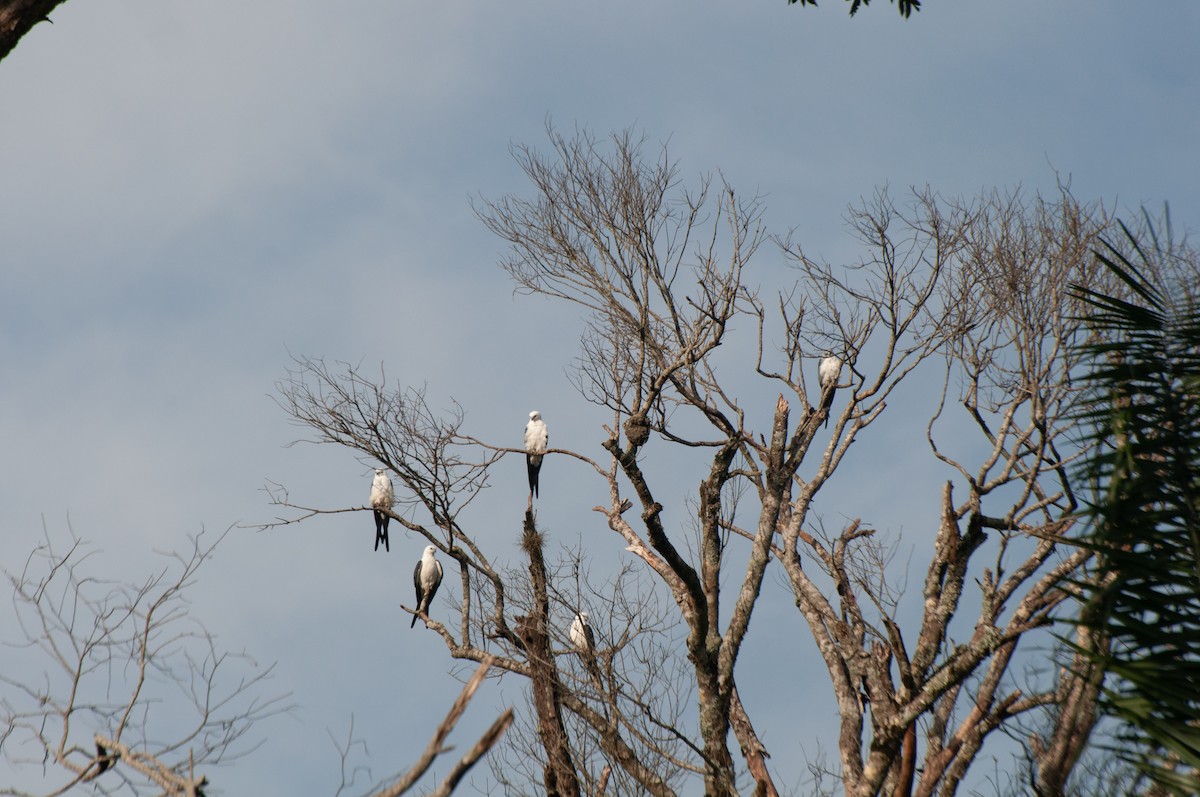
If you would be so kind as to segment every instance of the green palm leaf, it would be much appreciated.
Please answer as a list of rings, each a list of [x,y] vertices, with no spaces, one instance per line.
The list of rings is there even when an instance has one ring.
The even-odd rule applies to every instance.
[[[1078,622],[1108,639],[1105,651],[1094,654],[1106,670],[1102,710],[1121,721],[1118,752],[1162,788],[1176,794],[1200,794],[1200,571],[1200,331],[1200,308],[1188,295],[1168,233],[1165,243],[1147,218],[1147,247],[1122,223],[1126,250],[1107,242],[1097,257],[1118,280],[1119,294],[1077,285],[1071,288],[1087,309],[1085,320],[1094,336],[1081,350],[1086,371],[1077,419],[1088,429],[1091,454],[1081,470],[1094,495],[1086,510],[1091,522],[1080,542],[1098,553],[1097,579],[1083,586],[1087,600]]]

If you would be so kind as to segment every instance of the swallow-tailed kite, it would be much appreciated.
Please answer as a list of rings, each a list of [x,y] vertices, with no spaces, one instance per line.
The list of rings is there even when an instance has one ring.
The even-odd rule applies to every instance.
[[[417,602],[416,612],[409,627],[414,627],[418,616],[423,614],[427,616],[430,605],[435,596],[443,576],[442,566],[435,558],[436,548],[432,545],[427,545],[424,550],[423,556],[414,569],[413,580]]]
[[[536,497],[538,493],[539,472],[542,464],[543,456],[547,449],[548,441],[548,432],[547,427],[539,411],[535,410],[529,413],[530,420],[527,424],[524,435],[524,443],[527,456],[527,467],[530,490],[531,494]]]
[[[388,527],[391,517],[386,513],[392,509],[394,502],[393,484],[383,468],[376,468],[370,495],[370,500],[373,510],[376,529],[375,551],[382,540],[386,551],[390,551],[388,535]]]
[[[589,621],[588,612],[578,612],[569,630],[570,641],[580,653],[593,653],[595,648],[595,636]]]
[[[825,424],[827,428],[829,417],[828,412],[833,401],[842,366],[841,360],[827,352],[824,358],[820,361],[818,371],[819,381],[823,396],[821,408],[825,413]]]
[[[603,693],[603,679],[596,659],[595,638],[587,612],[579,611],[576,616],[569,630],[569,637],[589,674],[598,693]]]

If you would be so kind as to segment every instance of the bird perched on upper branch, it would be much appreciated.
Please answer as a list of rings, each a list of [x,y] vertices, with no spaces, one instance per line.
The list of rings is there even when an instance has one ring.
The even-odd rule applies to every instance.
[[[429,607],[440,585],[443,575],[442,566],[435,557],[436,547],[432,545],[427,545],[424,550],[422,558],[418,562],[414,570],[413,579],[417,602],[417,606],[410,627],[414,627],[418,616],[423,615],[427,618]]]
[[[530,492],[535,498],[538,494],[539,475],[543,457],[548,447],[548,432],[547,427],[539,411],[535,410],[529,413],[529,420],[525,429],[524,438],[524,445],[527,456],[527,467]]]
[[[391,551],[388,536],[388,526],[391,518],[386,512],[391,510],[394,504],[394,495],[393,484],[383,468],[376,468],[370,495],[370,502],[373,509],[376,531],[375,545],[374,549],[377,550],[381,540],[385,546],[385,551]]]
[[[824,426],[828,426],[829,417],[828,413],[834,397],[842,366],[842,361],[827,351],[825,355],[819,364],[818,371],[819,384],[822,390],[822,401],[821,408],[825,415]]]

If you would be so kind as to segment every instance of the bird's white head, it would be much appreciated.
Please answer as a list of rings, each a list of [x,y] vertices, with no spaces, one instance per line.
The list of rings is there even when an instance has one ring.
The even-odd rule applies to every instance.
[[[385,469],[383,468],[375,468],[374,471],[377,476],[383,475],[385,473]]]
[[[436,554],[437,548],[432,545],[427,545],[424,550],[424,556],[427,558],[432,558]]]
[[[586,624],[589,622],[589,616],[588,612],[584,611],[578,612],[578,616],[583,623]]]
[[[541,420],[541,414],[538,410],[534,410],[529,413],[529,417],[531,421]]]

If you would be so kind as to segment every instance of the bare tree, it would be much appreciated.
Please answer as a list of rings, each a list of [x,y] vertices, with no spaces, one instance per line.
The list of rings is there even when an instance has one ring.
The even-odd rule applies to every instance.
[[[535,711],[524,727],[537,735],[547,793],[600,793],[614,771],[641,792],[672,795],[681,779],[700,777],[709,796],[736,794],[749,777],[757,794],[778,794],[765,747],[737,687],[736,669],[769,566],[778,565],[828,671],[840,718],[837,776],[847,795],[954,794],[990,735],[1040,707],[1058,706],[1058,726],[1037,743],[1034,767],[1046,794],[1064,784],[1094,724],[1095,678],[1084,670],[1017,688],[1012,668],[1022,639],[1048,626],[1081,577],[1089,554],[1060,545],[1077,503],[1068,473],[1071,343],[1080,331],[1066,286],[1097,279],[1087,251],[1107,221],[1102,207],[1081,206],[1065,192],[1054,200],[994,194],[969,202],[918,192],[902,207],[883,191],[850,211],[849,224],[867,251],[859,262],[838,266],[812,258],[790,238],[777,239],[797,278],[768,303],[753,289],[746,269],[767,240],[759,202],[710,177],[685,190],[665,149],[655,155],[629,131],[604,140],[549,130],[550,152],[519,146],[513,154],[532,184],[532,195],[478,201],[475,212],[511,249],[503,264],[519,291],[571,302],[583,311],[585,327],[575,380],[581,396],[612,413],[592,453],[550,448],[547,457],[573,457],[603,485],[609,501],[593,509],[667,596],[679,633],[658,636],[630,622],[590,667],[569,644],[555,648],[588,586],[561,585],[531,515],[512,520],[525,534],[529,571],[494,568],[462,514],[504,455],[521,451],[464,433],[461,411],[439,419],[421,392],[307,358],[280,388],[282,407],[317,436],[386,466],[403,484],[396,519],[437,546],[458,565],[461,587],[454,623],[428,622],[454,658],[478,661],[494,654],[496,668],[529,678]],[[889,564],[891,545],[866,518],[826,534],[811,512],[815,497],[839,472],[852,445],[883,418],[900,385],[917,372],[941,388],[926,428],[930,452],[947,467],[947,481],[925,487],[939,517],[917,614],[901,612],[905,574]],[[697,491],[682,528],[664,522],[663,491],[679,471],[693,473]],[[281,486],[273,492],[288,524],[322,512],[364,511],[367,507],[315,508],[298,505]],[[765,425],[756,427],[755,379],[777,394]],[[819,358],[839,360],[842,372],[824,385],[813,382]],[[658,462],[673,456],[670,475],[643,467],[650,445]],[[677,663],[688,675],[685,689],[669,666],[654,671],[653,661]]]
[[[1039,793],[1059,794],[1095,722],[1096,677],[1081,662],[1067,675],[1032,690],[1015,688],[1009,673],[1020,640],[1051,622],[1057,609],[1070,597],[1090,553],[1060,546],[1077,504],[1069,476],[1072,345],[1082,333],[1069,283],[1093,283],[1098,276],[1090,251],[1106,221],[1101,208],[1080,207],[1066,192],[1056,201],[993,194],[973,203],[947,202],[925,193],[905,212],[882,195],[851,213],[852,226],[874,251],[859,267],[868,273],[864,288],[849,283],[840,270],[807,258],[799,248],[788,248],[812,286],[829,285],[821,307],[851,308],[860,326],[844,323],[845,311],[822,314],[821,322],[860,351],[864,336],[882,332],[883,358],[914,364],[936,349],[944,364],[941,400],[927,427],[931,452],[949,467],[965,495],[956,499],[954,478],[942,488],[940,524],[924,583],[922,616],[915,628],[905,630],[877,556],[856,559],[850,554],[874,533],[856,521],[829,542],[804,533],[802,523],[811,499],[858,432],[881,411],[885,379],[855,374],[852,395],[815,475],[798,487],[779,556],[830,672],[842,720],[841,773],[847,794],[950,794],[955,792],[987,736],[1022,714],[1051,703],[1059,707],[1055,731],[1034,746]],[[837,598],[831,601],[799,563],[804,548],[836,585]],[[955,387],[957,401],[979,437],[966,446],[960,424],[943,436]],[[980,607],[972,625],[963,625],[963,600],[973,580]],[[915,767],[917,721],[925,720],[923,766]],[[865,714],[859,691],[869,696],[870,744],[862,745]],[[963,644],[951,641],[955,622],[970,635]]]
[[[0,676],[8,695],[0,701],[0,752],[14,766],[53,766],[59,782],[45,794],[61,795],[82,784],[99,783],[110,793],[121,791],[189,797],[203,793],[209,768],[237,760],[258,746],[251,737],[257,722],[288,709],[285,696],[263,696],[261,692],[274,667],[259,666],[249,655],[221,650],[212,634],[190,614],[186,594],[225,533],[213,540],[202,534],[191,538],[190,550],[167,556],[167,565],[140,583],[117,583],[95,575],[94,550],[74,536],[65,551],[56,548],[50,538],[30,554],[21,573],[6,573],[13,590],[14,610],[25,639],[8,643],[16,650]],[[27,795],[25,790],[0,786],[0,794]]]
[[[93,784],[105,794],[155,794],[167,797],[203,797],[213,768],[238,761],[259,746],[254,737],[259,723],[291,708],[286,695],[264,696],[262,692],[275,667],[258,665],[249,655],[220,650],[213,635],[189,612],[188,592],[228,531],[211,540],[203,534],[190,538],[190,551],[167,556],[168,565],[138,584],[118,583],[98,576],[97,552],[74,536],[65,551],[56,548],[50,538],[30,554],[21,573],[6,573],[13,590],[13,605],[25,639],[4,641],[17,654],[7,658],[0,681],[9,691],[0,701],[0,755],[15,767],[40,772],[44,782],[57,773],[57,784],[36,793],[47,797]],[[374,786],[369,797],[396,797],[411,790],[438,756],[448,752],[445,743],[492,664],[485,657],[411,769],[390,782]],[[502,713],[430,794],[450,795],[476,763],[496,744],[514,719],[512,709]],[[0,795],[31,797],[35,792],[0,784]]]
[[[666,783],[675,766],[670,743],[657,743],[660,727],[669,723],[657,714],[655,700],[644,701],[636,711],[606,712],[584,696],[560,687],[555,648],[561,650],[567,612],[578,608],[578,597],[570,598],[534,583],[546,566],[540,559],[540,538],[531,518],[519,519],[531,565],[522,575],[495,565],[473,537],[460,525],[459,518],[487,483],[490,470],[508,449],[484,444],[462,433],[463,415],[456,410],[443,419],[430,408],[423,390],[391,387],[382,373],[375,382],[355,366],[331,367],[319,360],[301,359],[288,381],[280,385],[280,402],[293,417],[318,432],[314,442],[334,443],[357,450],[388,468],[401,486],[392,518],[427,539],[459,566],[460,610],[455,624],[426,619],[426,627],[441,635],[453,658],[479,662],[491,659],[493,668],[530,678],[538,713],[537,732],[547,759],[542,775],[551,793],[577,793],[580,778],[557,714],[566,710],[590,727],[606,752],[639,787],[657,795],[672,793]],[[299,521],[318,513],[354,511],[358,508],[326,510],[296,505],[282,486],[270,487],[277,504],[300,512],[269,525]],[[636,649],[650,632],[632,627],[605,655],[620,662],[626,649]],[[551,448],[547,454],[570,454],[603,475],[601,467],[582,455]]]

